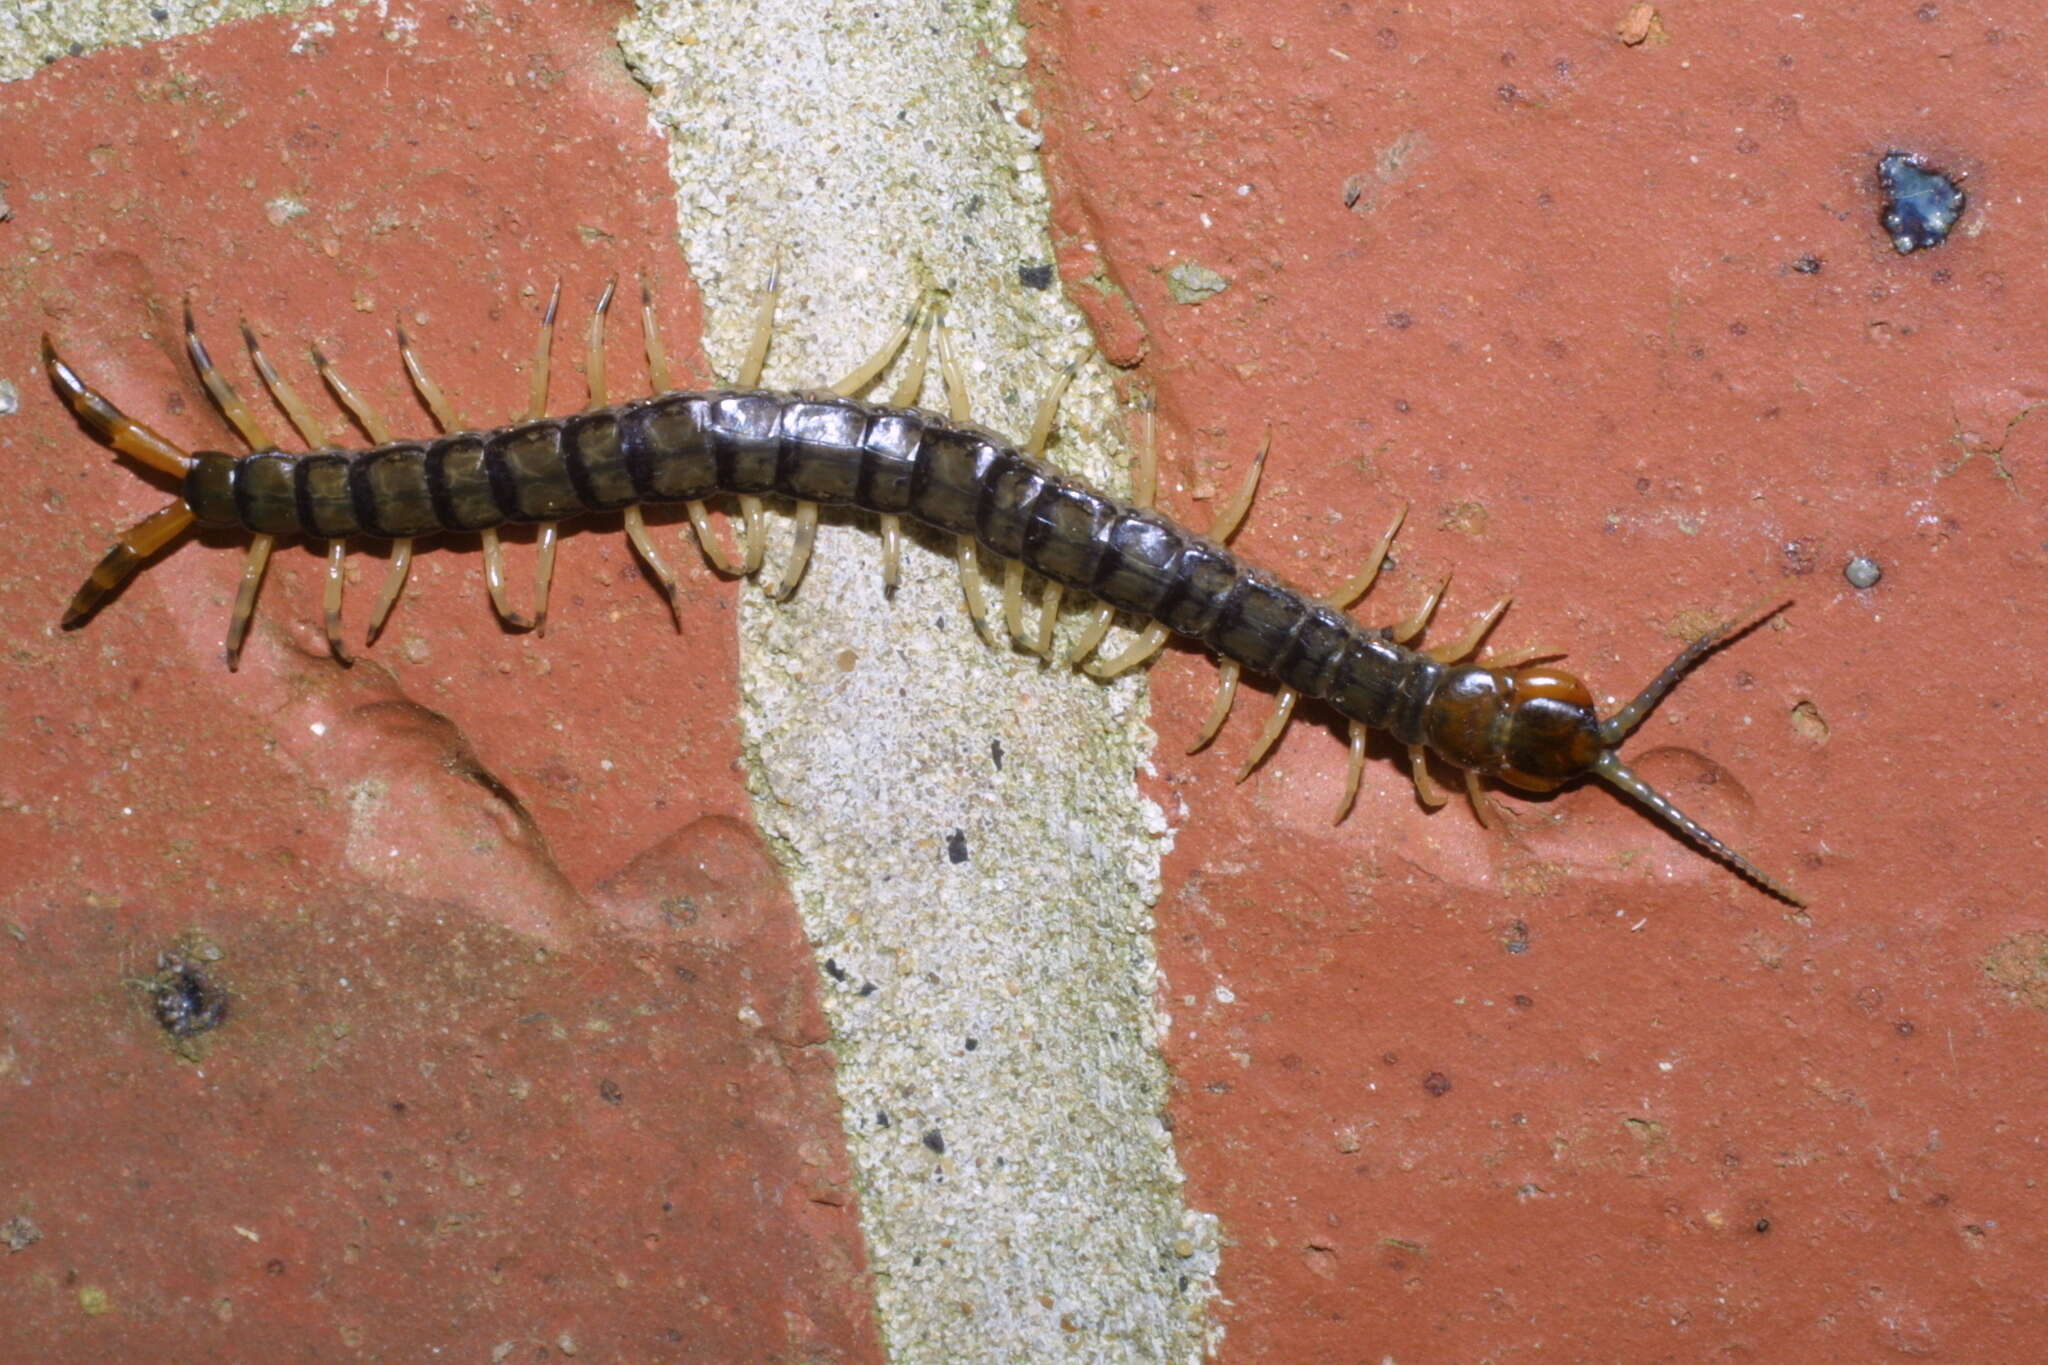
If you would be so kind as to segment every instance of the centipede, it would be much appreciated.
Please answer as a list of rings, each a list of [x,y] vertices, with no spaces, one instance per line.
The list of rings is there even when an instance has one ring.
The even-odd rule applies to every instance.
[[[710,568],[784,600],[797,590],[813,550],[820,508],[851,509],[876,519],[885,593],[898,582],[906,518],[953,545],[968,616],[985,640],[1053,659],[1055,626],[1068,597],[1092,603],[1063,661],[1101,680],[1145,666],[1177,636],[1218,659],[1217,696],[1189,752],[1204,748],[1220,731],[1247,671],[1277,683],[1273,708],[1238,775],[1248,776],[1279,739],[1304,700],[1330,708],[1349,735],[1349,763],[1336,821],[1354,807],[1373,730],[1405,749],[1418,800],[1434,809],[1450,799],[1429,771],[1433,759],[1461,772],[1472,812],[1490,828],[1500,823],[1487,782],[1539,794],[1591,777],[1611,787],[1762,891],[1796,907],[1806,901],[1676,807],[1623,763],[1621,744],[1697,662],[1789,605],[1761,603],[1700,634],[1626,704],[1602,717],[1587,685],[1547,649],[1474,659],[1510,601],[1504,597],[1454,640],[1418,647],[1448,583],[1440,581],[1417,610],[1396,625],[1369,627],[1350,614],[1384,567],[1407,510],[1399,510],[1351,580],[1320,596],[1295,587],[1229,548],[1256,493],[1267,447],[1203,534],[1158,510],[1156,461],[1145,414],[1128,498],[1100,491],[1044,458],[1060,395],[1082,358],[1061,369],[1021,443],[977,425],[943,319],[944,295],[927,291],[864,364],[824,390],[782,391],[759,384],[773,335],[779,271],[761,289],[752,339],[729,385],[675,389],[645,282],[639,309],[652,396],[611,401],[602,340],[616,285],[608,285],[591,312],[585,368],[588,405],[569,416],[547,416],[549,372],[562,291],[558,282],[542,314],[525,417],[502,427],[466,426],[433,379],[402,324],[395,331],[400,360],[437,433],[405,440],[317,348],[310,355],[320,379],[370,443],[340,446],[280,372],[247,322],[241,329],[256,374],[308,448],[280,449],[200,340],[189,297],[183,311],[184,348],[203,388],[249,449],[243,454],[180,448],[88,384],[44,335],[41,354],[53,388],[90,434],[118,454],[180,481],[176,498],[122,532],[64,609],[64,628],[83,626],[124,583],[193,526],[236,529],[250,537],[224,644],[227,668],[237,668],[267,563],[281,538],[326,547],[322,626],[334,661],[353,662],[342,632],[344,565],[350,540],[389,542],[389,569],[370,616],[365,645],[374,645],[403,591],[417,540],[439,535],[477,535],[488,597],[505,629],[544,632],[560,524],[581,514],[618,513],[633,550],[675,609],[680,580],[651,537],[643,508],[679,505]],[[516,611],[509,597],[501,528],[534,526],[537,556],[532,610]],[[763,575],[770,504],[794,508],[790,552],[771,580]],[[1002,565],[1000,625],[980,566],[984,554]],[[947,411],[917,405],[936,357]],[[1136,624],[1132,639],[1115,653],[1102,652],[1118,620]],[[863,397],[897,366],[902,374],[886,402]],[[1027,583],[1041,585],[1036,629],[1026,623]],[[734,515],[730,546],[712,519],[715,505]]]

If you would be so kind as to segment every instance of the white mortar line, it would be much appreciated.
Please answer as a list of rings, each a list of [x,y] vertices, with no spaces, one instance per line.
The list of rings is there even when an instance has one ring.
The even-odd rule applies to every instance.
[[[742,591],[743,726],[758,820],[778,849],[821,964],[882,1327],[893,1361],[1189,1361],[1202,1353],[1216,1252],[1215,1220],[1187,1211],[1167,1131],[1151,917],[1165,822],[1132,781],[1151,746],[1142,681],[1110,687],[982,645],[967,622],[952,561],[930,542],[906,545],[903,588],[885,600],[870,518],[821,529],[817,557],[794,601],[780,607]],[[785,0],[650,0],[621,34],[671,142],[685,254],[706,298],[711,357],[729,373],[751,329],[752,293],[779,249],[786,291],[767,381],[792,387],[828,383],[868,354],[928,281],[944,288],[982,422],[1021,436],[1042,386],[1087,337],[1080,317],[1057,290],[1028,288],[1018,269],[1051,263],[1047,196],[1031,137],[1013,118],[1027,103],[1021,28],[1007,4]],[[1052,457],[1107,487],[1124,484],[1123,416],[1098,365],[1070,390]]]

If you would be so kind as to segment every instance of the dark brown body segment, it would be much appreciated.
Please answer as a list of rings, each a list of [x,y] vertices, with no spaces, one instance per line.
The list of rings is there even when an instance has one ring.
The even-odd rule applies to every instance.
[[[888,408],[831,396],[736,390],[668,394],[567,417],[346,453],[262,454],[240,460],[204,453],[186,478],[186,497],[198,519],[276,535],[408,537],[551,521],[638,504],[695,501],[721,494],[764,494],[915,518],[942,532],[973,537],[992,553],[1183,635],[1406,743],[1420,743],[1429,699],[1446,670],[1159,515],[1100,493],[984,430],[919,410]]]

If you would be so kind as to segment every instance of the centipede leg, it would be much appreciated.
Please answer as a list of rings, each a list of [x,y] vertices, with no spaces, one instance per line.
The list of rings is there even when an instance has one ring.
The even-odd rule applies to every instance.
[[[736,379],[739,388],[754,388],[759,386],[772,340],[775,314],[781,296],[780,264],[778,257],[759,293],[754,331]],[[745,577],[759,572],[765,556],[766,534],[765,504],[758,495],[742,494],[738,496],[745,533],[744,556],[740,572]]]
[[[1277,742],[1288,726],[1299,698],[1299,693],[1291,687],[1282,687],[1276,692],[1274,709],[1239,772],[1235,781],[1242,783]]]
[[[187,353],[203,385],[214,402],[252,451],[275,449],[256,417],[233,386],[216,367],[196,330],[191,300],[189,296],[184,300],[183,321]]]
[[[503,623],[515,630],[528,630],[533,628],[535,622],[512,610],[507,589],[503,548],[495,529],[487,528],[479,532],[484,566],[487,591],[495,611]]]
[[[1349,722],[1349,752],[1344,790],[1332,818],[1333,825],[1341,823],[1354,807],[1365,764],[1368,729],[1363,723],[1353,720]]]
[[[413,552],[413,538],[402,538],[394,542],[386,577],[372,610],[366,635],[366,642],[373,645],[383,632],[386,622],[406,583]]]
[[[1099,660],[1087,668],[1091,676],[1104,679],[1113,678],[1147,662],[1163,648],[1172,633],[1165,625],[1156,622],[1147,626],[1123,652],[1108,660]]]
[[[1464,774],[1466,795],[1476,818],[1483,827],[1491,831],[1503,828],[1498,808],[1482,787],[1478,773],[1467,770]]]
[[[114,545],[96,566],[72,598],[62,618],[62,625],[67,628],[74,626],[91,614],[106,596],[137,571],[144,561],[171,541],[195,519],[183,499],[168,504],[122,532]]]
[[[1214,739],[1230,713],[1241,677],[1242,667],[1236,660],[1226,659],[1219,664],[1217,679],[1217,691],[1200,733],[1185,751],[1189,754],[1197,753]]]
[[[317,347],[310,350],[316,371],[343,407],[374,444],[387,444],[391,438],[390,429],[378,410],[346,382],[324,354]],[[403,538],[394,541],[385,581],[373,606],[366,634],[366,643],[373,645],[380,636],[406,582],[413,551],[413,539]]]
[[[643,339],[651,389],[658,394],[668,392],[673,388],[667,356],[660,338],[651,289],[643,277],[641,281],[641,312]],[[707,505],[700,500],[687,502],[686,506],[700,549],[715,572],[729,577],[737,574],[737,562],[727,556],[721,541],[715,537]],[[651,569],[661,561],[653,553],[651,541],[645,541],[643,522],[643,537],[634,543]],[[673,609],[675,591],[672,575],[663,582],[669,593]],[[667,569],[663,564],[656,572],[659,578]]]
[[[937,324],[939,310],[935,298],[928,300],[923,326],[917,330],[905,372],[889,401],[895,407],[915,407],[923,389],[930,357],[932,337]],[[886,513],[879,516],[879,528],[882,545],[882,575],[885,596],[892,596],[898,587],[900,576],[902,534],[900,516]]]
[[[829,391],[842,398],[854,397],[864,390],[882,374],[903,350],[916,330],[930,301],[930,295],[922,295],[906,313],[899,325],[873,354],[846,376],[830,386]]]
[[[344,540],[330,540],[327,544],[327,560],[323,600],[323,623],[331,657],[339,664],[351,667],[353,659],[346,648],[342,636],[342,613],[346,548]]]
[[[1133,506],[1143,509],[1151,507],[1156,499],[1157,483],[1156,422],[1154,401],[1149,392],[1140,397],[1138,404],[1139,423],[1135,438],[1136,454],[1132,476]],[[1087,614],[1081,631],[1066,661],[1068,668],[1080,667],[1101,644],[1114,624],[1115,607],[1099,601]]]
[[[1496,655],[1490,655],[1481,661],[1484,666],[1498,671],[1511,669],[1540,660],[1554,660],[1566,657],[1566,651],[1547,646],[1531,646]]]
[[[162,473],[182,475],[195,463],[192,456],[144,424],[128,416],[103,395],[91,387],[58,354],[47,332],[41,338],[41,355],[52,382],[75,415],[108,447]]]
[[[1454,640],[1422,651],[1430,658],[1440,663],[1451,664],[1469,657],[1508,608],[1512,599],[1505,596],[1474,622],[1463,635]]]
[[[1114,606],[1099,602],[1089,612],[1082,630],[1067,658],[1068,667],[1079,667],[1100,645],[1106,637],[1114,622],[1116,612]]]
[[[1436,585],[1411,617],[1390,629],[1390,637],[1393,641],[1404,645],[1418,637],[1426,628],[1447,589],[1451,577],[1448,573]]]
[[[813,551],[820,509],[816,503],[801,501],[796,504],[794,520],[794,535],[789,558],[779,578],[773,584],[764,586],[764,591],[772,600],[785,600],[793,594],[803,575]]]
[[[1272,435],[1269,428],[1238,492],[1217,513],[1209,532],[1210,538],[1226,544],[1241,526],[1255,496],[1271,447]]]
[[[428,375],[401,322],[396,328],[396,336],[403,364],[411,383],[443,432],[459,430],[464,424],[442,390]],[[503,624],[515,630],[530,630],[534,623],[512,609],[507,590],[502,546],[495,529],[487,528],[479,532],[487,591],[495,613]],[[402,582],[409,560],[409,554],[402,565],[395,556],[391,576]],[[397,589],[387,582],[386,591],[395,602]]]
[[[1426,806],[1432,809],[1439,808],[1447,802],[1448,794],[1438,785],[1429,771],[1427,763],[1427,750],[1421,746],[1409,746],[1411,777],[1419,800]]]
[[[681,630],[678,600],[678,586],[676,576],[654,546],[648,534],[641,506],[631,505],[624,509],[624,529],[633,548],[661,586],[671,607],[677,630]]]
[[[251,619],[257,594],[275,542],[273,535],[259,533],[254,535],[248,548],[224,645],[227,666],[232,672],[237,669]]]
[[[1005,623],[1012,641],[1050,660],[1052,635],[1062,594],[1060,584],[1047,583],[1041,596],[1040,611],[1040,628],[1035,638],[1027,637],[1023,624],[1024,566],[1021,561],[1009,561],[1004,565]],[[1024,447],[1024,453],[1035,458],[1043,456],[1056,420],[1059,404],[1089,353],[1085,349],[1060,369],[1036,411],[1033,424]]]
[[[296,392],[267,358],[251,325],[244,318],[240,323],[240,330],[253,364],[266,388],[310,449],[331,449],[332,443],[324,427],[299,398]]]
[[[1358,573],[1327,595],[1325,602],[1341,610],[1347,608],[1364,596],[1371,588],[1383,566],[1394,539],[1404,522],[1410,506],[1404,502],[1363,566]]]
[[[526,421],[537,421],[546,416],[551,364],[552,345],[562,285],[557,279],[542,320],[530,382]],[[550,521],[537,524],[536,541],[535,607],[531,628],[537,636],[545,634],[558,541],[559,522]],[[591,389],[591,406],[602,406],[604,390],[603,334],[605,317],[616,286],[614,281],[607,286],[593,314],[586,357],[586,377]]]
[[[982,589],[977,545],[972,536],[956,537],[955,555],[968,613],[976,631],[990,645],[999,644],[987,619],[987,606]],[[971,420],[971,406],[964,372],[953,352],[948,332],[942,321],[937,324],[936,341],[941,371],[953,420],[964,423]]]

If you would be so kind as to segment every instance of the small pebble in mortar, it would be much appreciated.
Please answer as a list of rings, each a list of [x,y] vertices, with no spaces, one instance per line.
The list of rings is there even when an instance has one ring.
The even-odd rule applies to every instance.
[[[1881,567],[1875,560],[1865,556],[1855,556],[1845,564],[1844,575],[1848,582],[1857,589],[1867,589],[1872,587],[1881,579],[1882,573]]]
[[[1966,207],[1967,197],[1961,188],[1947,175],[1922,163],[1915,155],[1891,151],[1878,162],[1877,177],[1885,198],[1880,221],[1900,255],[1940,245],[1946,240]]]

